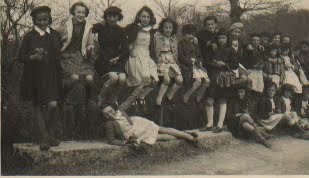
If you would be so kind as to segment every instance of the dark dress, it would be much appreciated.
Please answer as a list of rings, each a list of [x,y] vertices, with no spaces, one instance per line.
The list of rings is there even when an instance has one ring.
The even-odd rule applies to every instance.
[[[227,108],[227,126],[228,128],[231,132],[234,137],[239,138],[248,138],[249,136],[249,134],[244,130],[240,124],[240,116],[236,118],[236,114],[241,113],[245,113],[245,112],[249,113],[249,114],[252,119],[256,118],[256,102],[251,98],[246,98],[243,100],[238,99],[240,98],[233,98],[229,103]]]
[[[203,66],[206,66],[206,69],[208,69],[207,66],[209,65],[207,65],[210,59],[211,47],[207,46],[207,43],[210,42],[214,43],[215,41],[216,35],[217,37],[217,32],[212,33],[206,30],[202,30],[198,32],[196,36],[198,40],[199,46],[201,53],[201,54],[203,58]]]
[[[61,55],[61,41],[60,37],[58,33],[52,29],[50,29],[50,34],[46,33],[42,36],[36,31],[33,29],[25,35],[22,44],[19,55],[19,60],[24,63],[22,79],[21,80],[21,99],[28,101],[32,101],[36,104],[46,104],[51,101],[58,100],[62,98],[63,94],[61,79],[60,79],[62,71],[60,63]],[[34,53],[35,48],[43,48],[47,52],[43,57],[42,61],[30,61],[29,57]]]
[[[215,98],[226,97],[228,98],[234,96],[234,92],[233,88],[230,87],[235,84],[236,75],[232,72],[232,70],[236,70],[239,66],[239,62],[240,50],[236,51],[231,47],[223,46],[219,46],[218,44],[218,48],[217,51],[211,51],[210,58],[208,64],[208,72],[210,79],[210,85],[208,88],[207,92],[207,96]],[[220,67],[216,65],[216,61],[220,61],[225,62],[228,66]]]
[[[117,25],[113,26],[106,25],[104,26],[100,23],[98,23],[93,25],[92,32],[94,33],[98,33],[99,53],[99,58],[95,63],[95,69],[97,73],[101,76],[109,72],[118,72],[125,73],[125,64],[128,58],[129,54],[128,40],[127,39],[126,34],[123,28]],[[116,57],[119,57],[119,61],[117,64],[113,65],[110,64],[109,60]]]

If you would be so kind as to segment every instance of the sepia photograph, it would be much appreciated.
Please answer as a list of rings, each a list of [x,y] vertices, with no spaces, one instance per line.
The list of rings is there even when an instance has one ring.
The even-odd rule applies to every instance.
[[[0,0],[1,116],[1,176],[165,176],[279,176],[309,176],[309,0]]]

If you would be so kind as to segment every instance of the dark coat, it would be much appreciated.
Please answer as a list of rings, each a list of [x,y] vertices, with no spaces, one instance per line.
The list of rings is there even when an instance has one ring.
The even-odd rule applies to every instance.
[[[133,23],[128,25],[125,28],[126,34],[128,39],[128,43],[130,46],[133,42],[134,43],[137,38],[138,33],[141,28],[141,27],[138,26],[138,24]],[[150,43],[149,48],[150,52],[150,56],[154,61],[156,58],[155,46],[154,41],[154,34],[155,34],[157,30],[155,29],[151,29],[150,32]]]
[[[257,113],[258,119],[263,119],[263,120],[267,119],[271,116],[272,112],[277,113],[285,113],[286,111],[286,106],[284,101],[282,97],[275,97],[274,99],[275,105],[275,109],[273,112],[272,107],[272,106],[270,98],[267,97],[263,97],[258,100],[257,109]],[[293,110],[293,107],[290,109]]]
[[[227,112],[227,116],[226,114],[227,119],[234,119],[236,118],[236,114],[241,113],[245,113],[245,112],[249,114],[250,115],[252,119],[256,118],[257,112],[256,101],[252,98],[247,98],[243,100],[238,99],[240,98],[235,97],[228,103]]]
[[[304,111],[304,113],[301,112],[301,110],[305,108],[302,107],[302,101],[303,101],[301,96],[293,98],[293,100],[292,107],[295,112],[297,112],[297,115],[303,118],[309,118],[309,111],[308,109]]]
[[[207,62],[210,58],[210,55],[211,47],[207,46],[207,44],[209,41],[213,43],[215,42],[215,39],[217,35],[217,32],[213,33],[208,32],[210,31],[204,30],[202,30],[198,32],[196,36],[198,40],[199,45],[202,57],[203,57],[203,65],[206,66]]]
[[[240,62],[246,69],[263,69],[263,63],[262,59],[264,58],[264,51],[260,50],[259,48],[255,50],[249,50],[245,47],[243,50],[243,53],[241,57]]]

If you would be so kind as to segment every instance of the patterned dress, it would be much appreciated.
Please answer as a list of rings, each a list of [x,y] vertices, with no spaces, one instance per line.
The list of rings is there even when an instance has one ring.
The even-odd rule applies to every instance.
[[[128,61],[127,62],[125,67],[128,75],[127,81],[127,85],[130,86],[136,86],[147,83],[149,82],[152,77],[155,81],[159,81],[157,70],[157,66],[156,64],[150,56],[150,52],[149,48],[150,42],[150,33],[151,27],[147,27],[138,32],[137,38],[134,43],[132,51]]]

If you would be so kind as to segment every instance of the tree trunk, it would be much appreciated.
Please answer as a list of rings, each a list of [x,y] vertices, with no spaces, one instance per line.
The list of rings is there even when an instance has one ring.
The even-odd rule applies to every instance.
[[[240,6],[239,0],[229,0],[231,8],[230,13],[231,11],[230,16],[232,23],[237,22],[241,21],[240,20],[240,16],[241,17],[244,11]]]

